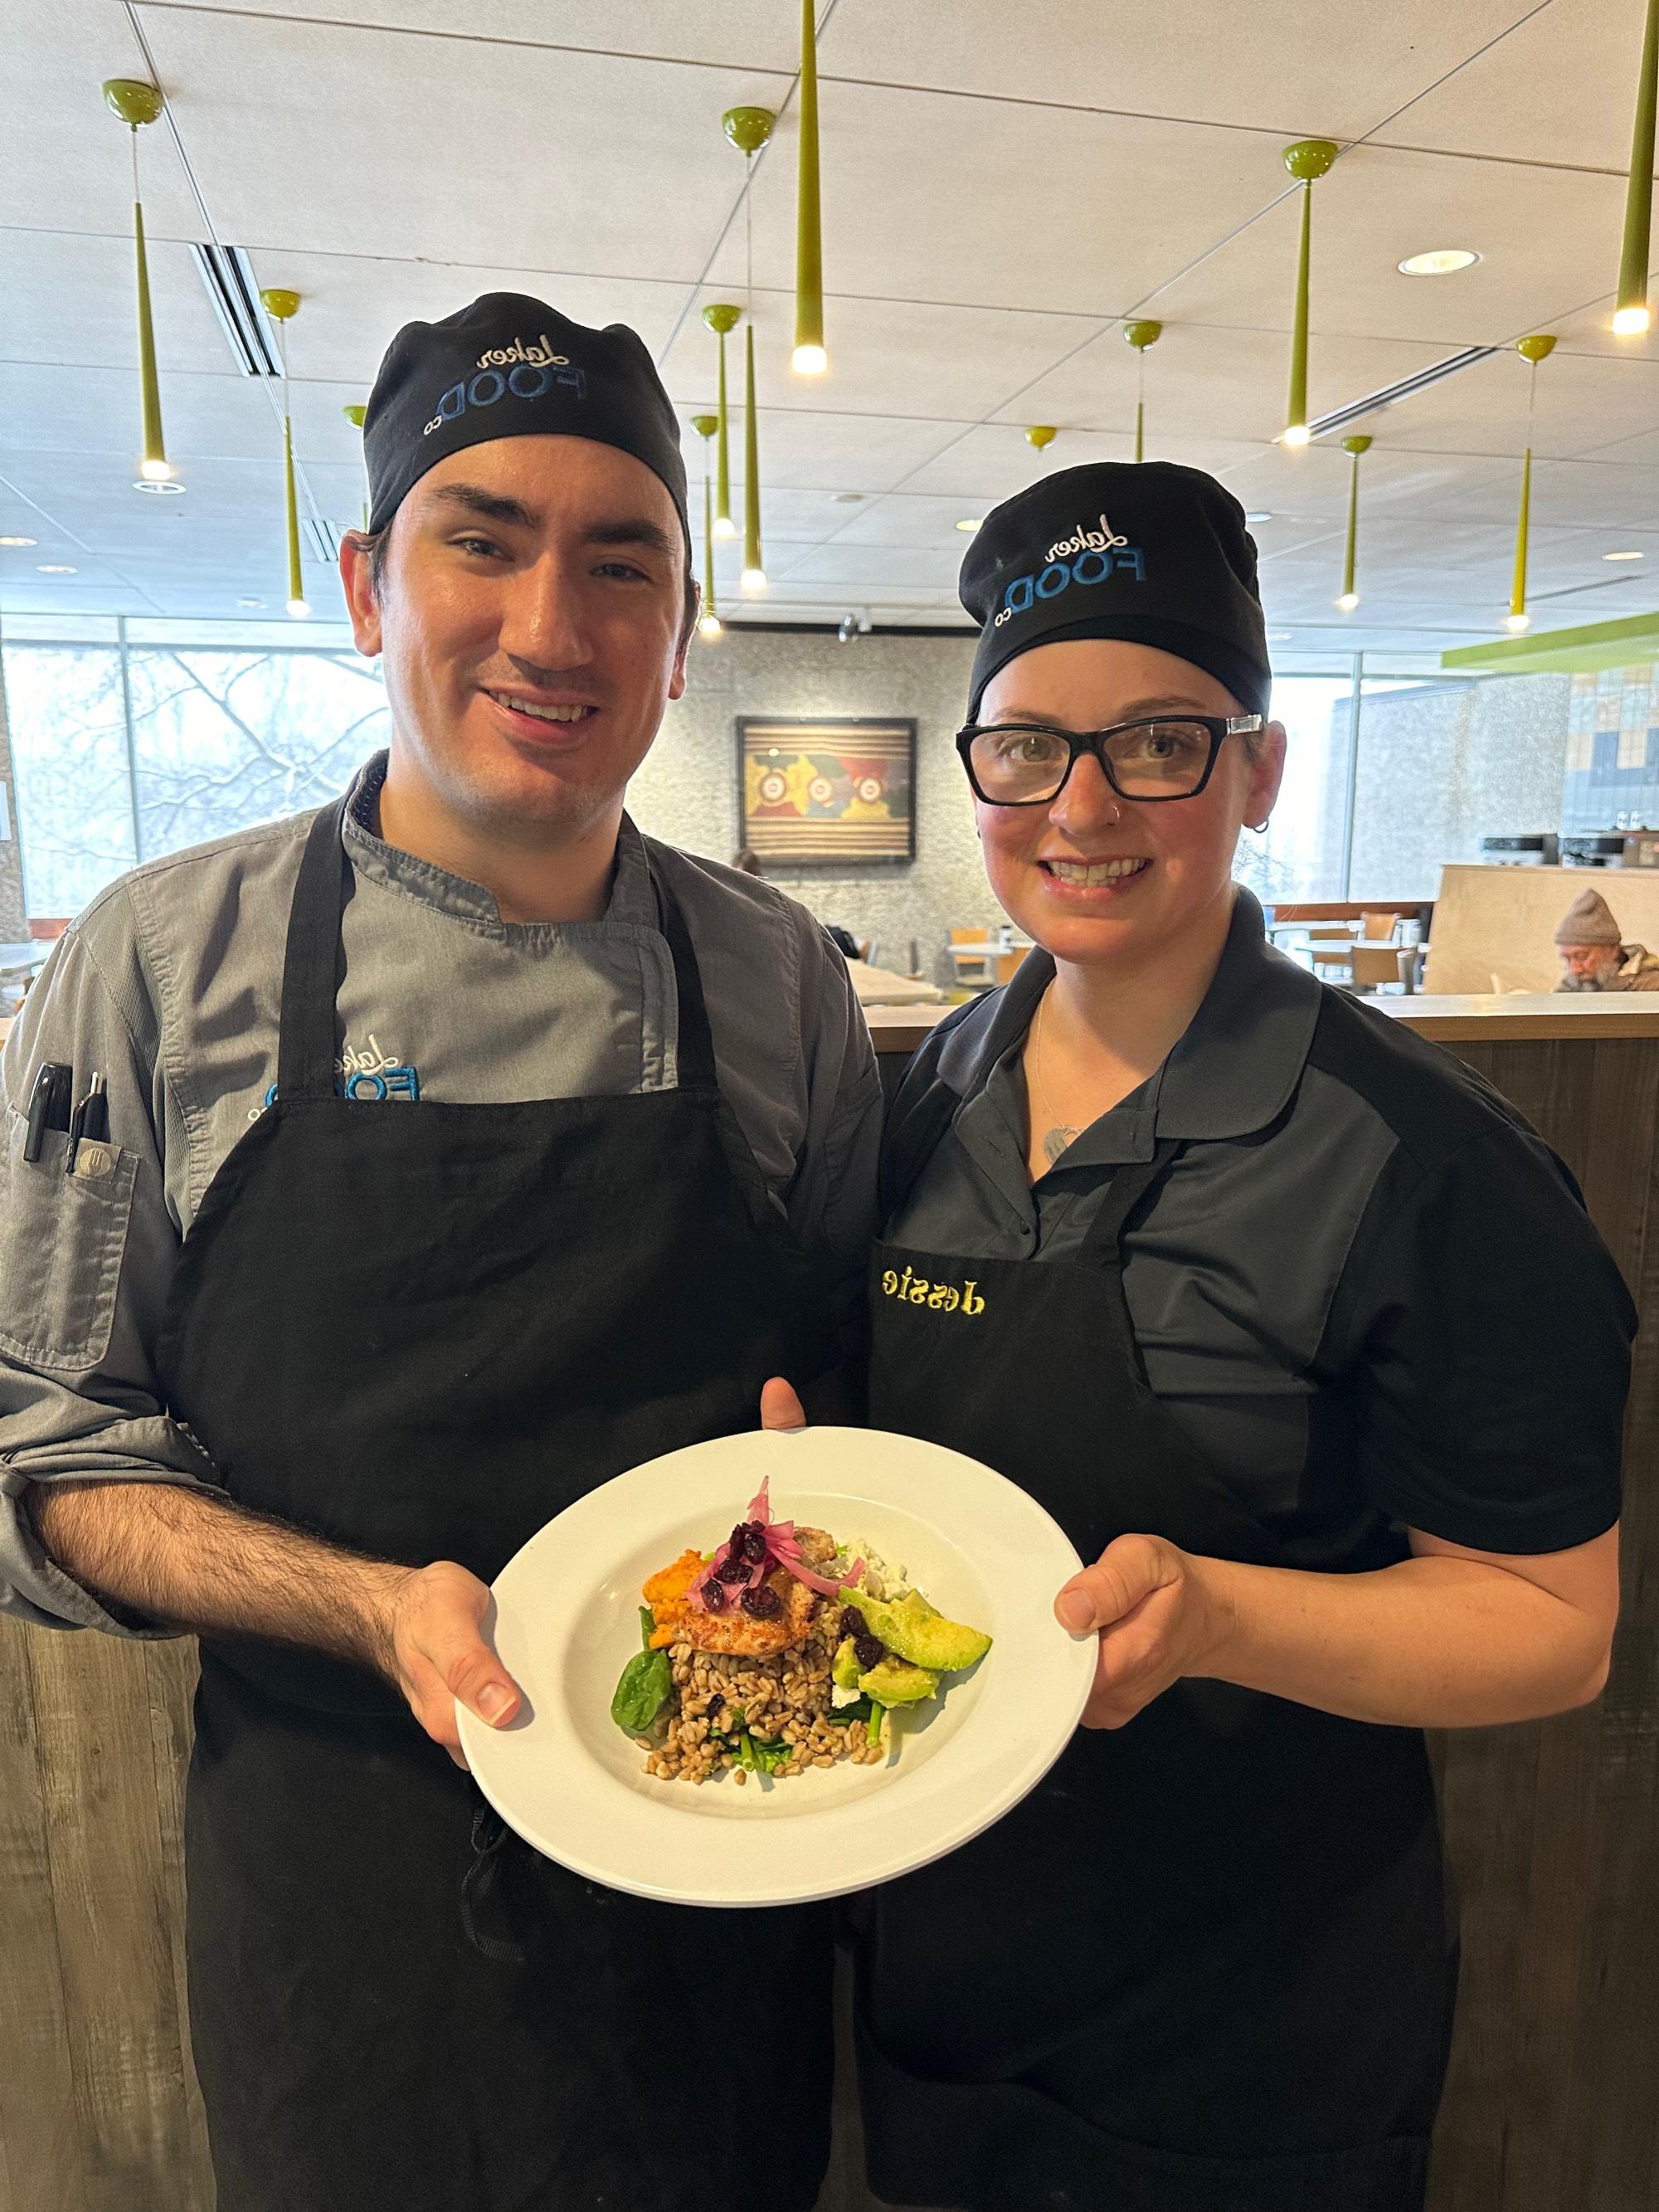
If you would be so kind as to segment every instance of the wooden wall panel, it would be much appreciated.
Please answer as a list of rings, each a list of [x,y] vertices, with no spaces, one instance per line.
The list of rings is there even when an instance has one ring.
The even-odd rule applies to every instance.
[[[31,1653],[40,1631],[0,1636],[0,2212],[83,2212],[86,2183],[75,2104],[46,1814],[42,1800]]]
[[[1659,1237],[1654,1235],[1659,1157],[1659,1048],[1643,1042],[1552,1042],[1453,1047],[1524,1111],[1571,1165],[1642,1312],[1626,1424],[1623,1611],[1609,1688],[1596,1707],[1539,1724],[1449,1735],[1436,1741],[1449,1847],[1462,1895],[1464,1963],[1457,2031],[1431,2178],[1430,2212],[1648,2212],[1659,2203],[1659,2135],[1650,2056],[1659,2048]]]

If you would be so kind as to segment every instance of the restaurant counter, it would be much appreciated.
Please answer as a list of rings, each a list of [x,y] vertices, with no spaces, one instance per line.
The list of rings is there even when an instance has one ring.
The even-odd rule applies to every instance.
[[[1462,1898],[1462,1993],[1452,2069],[1437,2136],[1429,2212],[1643,2212],[1659,2203],[1659,2137],[1650,2075],[1659,2035],[1659,1492],[1653,1474],[1659,1415],[1659,1006],[1651,997],[1374,998],[1368,1004],[1457,1053],[1515,1103],[1569,1162],[1643,1311],[1626,1435],[1626,1604],[1609,1689],[1595,1706],[1544,1723],[1462,1733],[1435,1741],[1449,1844]],[[211,2189],[183,2005],[181,1780],[191,1743],[191,1642],[130,1644],[0,1622],[0,2201],[8,2165],[17,2205],[44,2212],[119,2203],[123,2212],[208,2212]],[[869,1019],[889,1079],[946,1007],[871,1009]],[[867,2205],[839,2149],[829,2197],[840,2207]]]

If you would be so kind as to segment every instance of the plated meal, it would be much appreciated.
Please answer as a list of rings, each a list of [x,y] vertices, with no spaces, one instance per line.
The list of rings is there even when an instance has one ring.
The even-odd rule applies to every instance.
[[[512,1722],[495,1729],[458,1703],[460,1745],[483,1795],[525,1841],[583,1878],[666,1903],[743,1911],[836,1897],[903,1875],[980,1834],[1037,1784],[1073,1736],[1094,1674],[1097,1640],[1071,1636],[1054,1618],[1053,1595],[1080,1564],[1063,1533],[1030,1495],[974,1459],[908,1435],[824,1425],[793,1431],[751,1431],[685,1447],[617,1476],[551,1518],[495,1577],[482,1629],[524,1696]]]
[[[947,1618],[868,1543],[771,1516],[769,1477],[726,1540],[708,1553],[691,1547],[643,1582],[640,1649],[626,1663],[611,1702],[611,1719],[636,1741],[647,1776],[696,1784],[727,1776],[739,1788],[753,1775],[787,1779],[847,1761],[865,1765],[890,1760],[899,1747],[892,1717],[937,1701],[945,1676],[975,1668],[992,1646],[988,1634]]]

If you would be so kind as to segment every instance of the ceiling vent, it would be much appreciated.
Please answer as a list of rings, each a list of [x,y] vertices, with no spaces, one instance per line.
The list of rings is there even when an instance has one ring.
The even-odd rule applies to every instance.
[[[281,362],[270,325],[259,300],[258,286],[246,252],[240,247],[222,247],[214,244],[191,243],[191,252],[239,370],[245,376],[276,380],[281,376]]]
[[[1318,418],[1309,425],[1310,438],[1313,441],[1345,428],[1375,412],[1391,406],[1505,349],[1497,346],[1479,346],[1468,349],[1378,392]]]
[[[307,517],[302,520],[301,529],[308,557],[314,561],[332,566],[337,562],[342,533],[352,526],[314,517]]]

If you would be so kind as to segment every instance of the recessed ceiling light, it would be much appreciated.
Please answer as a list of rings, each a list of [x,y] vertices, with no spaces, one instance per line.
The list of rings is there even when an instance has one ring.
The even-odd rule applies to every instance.
[[[1620,550],[1606,553],[1601,556],[1604,561],[1615,562],[1641,560],[1644,556],[1641,550]]]
[[[1457,272],[1476,264],[1481,258],[1479,253],[1468,249],[1437,249],[1410,256],[1397,264],[1400,272],[1410,276],[1430,276]]]
[[[1266,633],[1266,642],[1272,643],[1289,641],[1293,633],[1287,631],[1279,630]]]
[[[73,575],[79,572],[75,567],[63,564],[37,564],[37,573],[55,575]]]
[[[32,537],[16,535],[0,536],[0,546],[11,547],[33,547],[39,542]]]
[[[1261,524],[1274,520],[1273,511],[1248,511],[1245,519],[1248,524]]]
[[[263,609],[266,604],[262,599],[252,597],[243,597],[237,599],[236,604],[241,609]]]
[[[967,533],[976,532],[981,526],[981,519],[976,518],[957,520],[955,526],[957,531]]]
[[[184,483],[176,480],[155,479],[139,479],[133,482],[132,488],[137,491],[156,495],[179,495],[185,493],[186,487]]]

